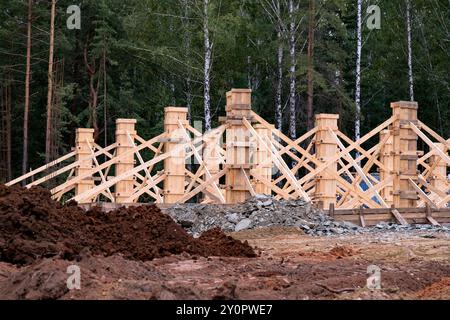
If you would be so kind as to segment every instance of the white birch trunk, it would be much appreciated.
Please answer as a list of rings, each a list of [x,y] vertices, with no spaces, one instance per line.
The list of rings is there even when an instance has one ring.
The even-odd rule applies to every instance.
[[[356,64],[356,78],[355,101],[356,113],[355,122],[355,141],[360,139],[361,115],[361,62],[362,40],[362,0],[358,0],[357,5],[357,41]]]
[[[184,29],[184,53],[186,62],[188,65],[186,81],[186,90],[185,94],[186,98],[186,106],[188,109],[188,121],[191,121],[192,117],[191,113],[192,105],[192,97],[191,72],[190,65],[191,61],[190,57],[191,51],[191,41],[189,27],[189,10],[190,12],[189,4],[189,0],[183,0],[184,12],[184,17],[183,21]]]
[[[281,39],[281,32],[278,32],[278,38],[279,44],[278,42],[277,61],[277,81],[276,94],[275,117],[275,121],[276,129],[282,131],[282,93],[283,71],[283,49]]]
[[[204,0],[204,22],[203,26],[204,36],[204,51],[205,49],[204,56],[204,107],[205,127],[205,131],[211,130],[210,98],[210,73],[211,65],[212,47],[210,43],[209,30],[208,12],[209,0]]]
[[[293,0],[289,0],[289,16],[290,20],[289,27],[289,44],[290,64],[289,73],[290,73],[289,108],[289,135],[291,139],[295,140],[296,136],[296,50],[295,46],[296,42],[295,31],[295,23],[294,16],[296,8],[294,5]]]
[[[408,53],[408,67],[409,85],[409,89],[410,101],[414,101],[414,84],[413,73],[412,52],[412,45],[411,24],[411,13],[410,0],[406,0],[406,17],[407,31]]]

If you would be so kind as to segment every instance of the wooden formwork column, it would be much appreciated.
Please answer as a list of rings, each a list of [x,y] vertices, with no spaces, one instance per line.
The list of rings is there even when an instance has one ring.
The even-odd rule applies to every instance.
[[[410,178],[416,183],[418,178],[417,167],[418,154],[417,151],[417,145],[418,135],[410,128],[410,121],[418,126],[417,114],[418,106],[416,102],[401,101],[390,104],[393,111],[393,116],[396,116],[397,118],[392,125],[393,145],[393,166],[394,170],[393,189],[393,203],[396,208],[407,208],[416,207],[418,198],[417,193],[409,180]]]
[[[315,118],[315,124],[317,128],[315,143],[315,156],[319,161],[324,163],[337,154],[338,150],[337,142],[329,130],[330,129],[336,133],[338,130],[338,123],[339,115],[333,114],[318,114]],[[322,171],[315,176],[316,183],[315,190],[315,202],[322,206],[325,210],[329,208],[330,204],[336,205],[337,185],[336,178],[325,171]],[[328,167],[328,169],[337,172],[337,161]]]
[[[93,155],[92,154],[89,144],[92,146],[94,143],[94,129],[84,128],[77,128],[76,131],[76,161],[80,161],[80,163],[77,167],[75,171],[75,176],[79,176],[85,174],[90,171],[93,167],[93,158],[89,158]],[[91,190],[94,186],[94,181],[92,176],[90,176],[77,182],[75,186],[75,196],[79,195],[86,191]],[[89,199],[80,201],[80,205],[81,204],[91,203],[93,199]]]
[[[212,176],[216,175],[220,170],[220,155],[219,151],[220,141],[221,135],[213,135],[205,137],[205,141],[205,146],[203,150],[203,162],[205,166],[208,170],[211,175]],[[207,186],[206,190],[214,194],[216,194],[215,188],[211,186]],[[219,178],[215,182],[219,186]],[[205,199],[210,200],[208,196],[205,196]],[[204,177],[205,181],[207,178],[206,173]]]
[[[258,166],[269,158],[271,158],[271,155],[265,147],[261,143],[258,139],[256,145],[256,149],[254,153],[253,160],[254,167]],[[272,169],[273,163],[269,162],[260,168],[254,170],[267,181],[271,181],[272,175]],[[261,124],[255,124],[254,127],[255,131],[266,141],[271,139],[272,134],[268,128]],[[255,180],[254,189],[257,194],[262,194],[271,195],[271,188],[265,184],[259,181]]]
[[[380,152],[380,162],[385,166],[386,170],[380,168],[380,181],[382,182],[392,177],[393,169],[393,138],[389,130],[382,130],[380,133],[380,142],[385,140],[388,135],[391,135],[387,139],[384,144],[381,145]],[[383,198],[387,205],[391,206],[393,203],[393,181],[387,183],[385,187],[380,191],[380,194]]]
[[[116,156],[119,156],[127,152],[135,147],[134,142],[134,138],[136,134],[135,128],[136,120],[134,119],[116,119],[116,141],[117,145],[116,150]],[[133,194],[134,184],[133,176],[130,176],[116,183],[115,188],[115,199],[116,203],[126,203],[127,199]],[[134,153],[131,153],[117,162],[115,166],[116,170],[116,177],[134,168]],[[130,141],[130,135],[133,142]]]
[[[226,131],[226,162],[228,169],[226,176],[226,203],[237,203],[245,201],[250,195],[248,184],[245,180],[249,177],[250,165],[250,135],[242,120],[244,117],[251,123],[251,89],[233,89],[226,94],[227,102],[226,106],[227,122],[229,126]]]
[[[175,203],[183,197],[185,186],[185,173],[186,149],[181,147],[180,148],[180,143],[185,143],[185,134],[179,125],[181,123],[184,127],[188,122],[187,117],[188,109],[180,107],[167,107],[163,110],[165,111],[164,126],[165,131],[168,135],[168,140],[164,145],[164,152],[169,152],[176,149],[177,151],[169,157],[164,160],[164,172],[167,176],[164,180],[164,203]]]
[[[430,166],[434,166],[431,176],[430,181],[431,185],[445,193],[447,190],[447,165],[445,161],[438,155],[433,155],[435,156],[430,157],[429,164]],[[436,147],[446,153],[445,145],[441,143],[435,143]]]

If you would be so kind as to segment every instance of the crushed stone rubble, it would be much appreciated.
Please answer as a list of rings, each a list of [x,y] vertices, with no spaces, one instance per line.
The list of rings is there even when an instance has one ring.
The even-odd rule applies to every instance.
[[[214,227],[219,227],[226,232],[235,232],[250,229],[279,226],[295,227],[307,234],[318,236],[325,236],[351,234],[359,234],[370,232],[401,231],[406,232],[414,230],[420,230],[438,232],[450,232],[450,226],[414,225],[404,226],[389,222],[382,222],[372,227],[364,228],[350,222],[340,221],[335,220],[316,207],[302,199],[294,200],[277,200],[272,197],[264,195],[256,195],[243,203],[230,205],[214,204],[178,204],[163,210],[190,233],[196,236]]]

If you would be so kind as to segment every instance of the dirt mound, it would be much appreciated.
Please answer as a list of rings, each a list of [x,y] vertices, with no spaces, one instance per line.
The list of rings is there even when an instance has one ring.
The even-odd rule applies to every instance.
[[[352,248],[344,246],[338,246],[340,245],[336,246],[329,251],[329,254],[338,258],[339,259],[345,258],[346,257],[350,257],[356,254],[356,253]]]
[[[448,300],[450,297],[450,277],[444,277],[438,282],[436,282],[425,288],[417,293],[417,298],[420,299],[426,299],[424,300],[433,299],[437,299]]]
[[[214,230],[203,235],[199,239],[195,239],[169,217],[161,212],[156,206],[152,205],[117,209],[106,213],[97,208],[85,211],[72,202],[64,206],[52,200],[49,192],[43,188],[35,187],[28,189],[17,187],[8,188],[0,185],[0,260],[16,264],[29,264],[38,259],[56,256],[71,260],[76,259],[86,251],[96,255],[108,256],[121,253],[125,258],[143,261],[184,252],[194,255],[209,256],[242,256],[251,257],[256,255],[249,245],[227,236],[219,230]]]

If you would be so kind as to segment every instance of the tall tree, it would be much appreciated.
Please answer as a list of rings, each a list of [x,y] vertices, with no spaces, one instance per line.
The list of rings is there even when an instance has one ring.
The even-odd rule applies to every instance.
[[[309,2],[308,37],[308,64],[307,87],[307,93],[308,97],[307,106],[307,131],[311,130],[314,126],[314,121],[313,117],[314,113],[313,105],[314,87],[314,47],[315,21],[315,4],[316,0],[310,0]]]
[[[52,131],[52,108],[53,96],[52,98],[53,90],[53,75],[54,53],[54,42],[55,26],[56,4],[56,0],[52,0],[51,7],[50,30],[49,52],[48,67],[48,80],[47,103],[46,140],[46,150],[45,154],[46,158],[46,162],[50,162],[52,153],[51,146],[52,135],[54,134]]]
[[[405,0],[406,2],[406,18],[407,40],[408,62],[408,72],[409,88],[409,92],[410,100],[414,102],[414,83],[413,72],[412,51],[412,44],[411,23],[411,9],[410,0]]]
[[[361,65],[362,43],[362,0],[357,0],[357,38],[356,61],[356,78],[355,101],[355,108],[356,106],[355,115],[355,140],[360,140],[361,120]]]
[[[297,28],[295,18],[297,13],[298,5],[294,4],[294,0],[289,0],[289,10],[288,8],[289,16],[289,42],[288,40],[289,48],[290,61],[289,74],[289,135],[291,139],[295,140],[297,135],[296,132],[297,117],[296,108],[296,68],[297,64],[296,49],[296,34]]]
[[[212,44],[210,40],[209,27],[209,0],[204,0],[204,12],[203,23],[204,45],[204,111],[205,131],[211,130],[211,112],[210,83],[210,75],[212,63]]]
[[[33,0],[28,0],[27,28],[27,45],[26,56],[25,91],[24,111],[23,122],[23,147],[22,170],[22,174],[26,173],[28,169],[28,130],[29,124],[28,124],[30,104],[30,88],[31,66],[31,58],[32,36],[32,14]]]

